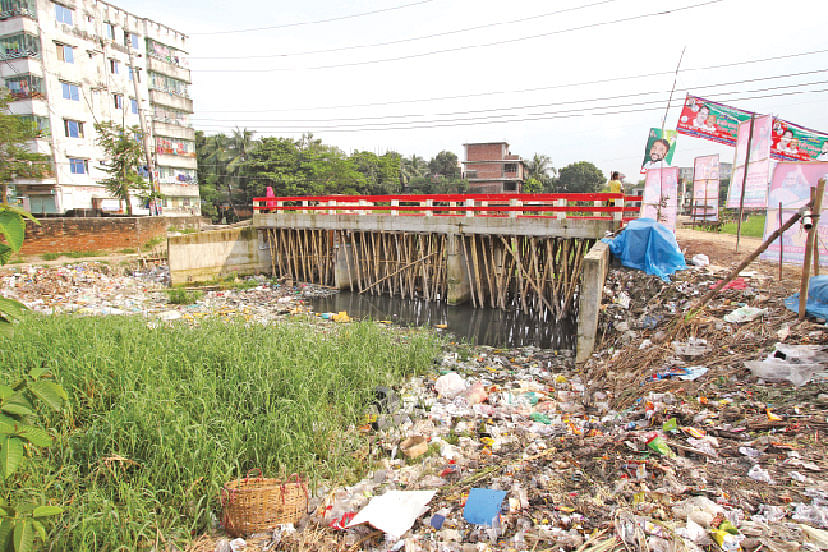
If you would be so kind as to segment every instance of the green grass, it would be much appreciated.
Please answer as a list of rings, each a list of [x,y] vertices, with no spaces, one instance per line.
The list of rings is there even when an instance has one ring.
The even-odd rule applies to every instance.
[[[764,236],[765,215],[752,215],[742,222],[741,235],[760,238]],[[736,222],[730,222],[722,225],[722,232],[728,234],[736,235],[737,227]]]
[[[134,248],[123,248],[125,249],[120,249],[118,252],[122,254],[133,254],[137,252],[138,251]]]
[[[44,261],[52,261],[62,257],[69,258],[79,258],[100,257],[107,256],[106,252],[95,250],[90,251],[80,251],[58,252],[52,252],[43,254],[42,257]]]
[[[56,429],[55,446],[24,464],[21,475],[43,485],[37,499],[63,504],[67,510],[50,534],[51,550],[150,550],[159,534],[180,546],[211,527],[212,514],[220,518],[219,491],[223,483],[259,467],[268,476],[300,472],[337,482],[354,481],[368,467],[356,453],[367,445],[353,428],[363,417],[377,385],[390,385],[429,368],[441,345],[436,337],[416,332],[402,339],[372,323],[357,323],[319,330],[297,321],[269,327],[207,321],[197,329],[181,325],[152,328],[140,317],[85,318],[66,316],[47,317],[32,315],[16,328],[14,342],[0,337],[0,364],[6,368],[3,379],[14,377],[31,366],[48,365],[72,398],[68,411],[50,421]],[[0,483],[3,497],[14,493],[10,481]]]
[[[162,243],[166,241],[166,236],[159,236],[148,241],[141,246],[141,250],[146,251],[151,250]]]
[[[164,291],[168,294],[168,299],[171,304],[191,304],[195,303],[204,296],[203,291],[197,290],[188,290],[181,288],[171,288]]]

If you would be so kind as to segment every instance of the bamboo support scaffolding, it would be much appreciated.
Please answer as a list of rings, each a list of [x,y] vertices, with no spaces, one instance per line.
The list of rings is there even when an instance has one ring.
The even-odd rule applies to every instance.
[[[348,275],[342,287],[361,294],[386,295],[409,299],[419,298],[429,302],[445,301],[449,291],[448,246],[450,239],[458,239],[459,262],[468,286],[468,298],[475,308],[517,309],[521,313],[558,320],[567,316],[573,307],[585,254],[594,243],[593,239],[489,234],[469,234],[456,237],[438,233],[316,229],[272,228],[264,231],[271,257],[270,264],[273,276],[320,285],[337,285],[338,271]]]

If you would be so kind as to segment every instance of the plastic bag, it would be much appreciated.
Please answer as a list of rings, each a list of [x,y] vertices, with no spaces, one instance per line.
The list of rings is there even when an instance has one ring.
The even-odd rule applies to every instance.
[[[670,229],[650,218],[640,218],[630,222],[618,236],[612,239],[605,238],[601,240],[609,245],[610,250],[615,257],[619,258],[624,266],[641,270],[669,281],[669,275],[677,271],[687,268],[684,256],[679,248],[674,235]]]
[[[436,379],[436,390],[441,397],[449,398],[449,399],[453,398],[466,390],[466,382],[460,375],[455,372],[450,372]]]

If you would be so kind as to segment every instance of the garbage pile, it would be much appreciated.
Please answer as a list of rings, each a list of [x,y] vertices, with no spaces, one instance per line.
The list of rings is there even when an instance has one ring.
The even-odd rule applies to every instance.
[[[232,282],[192,289],[198,292],[189,304],[172,304],[168,295],[169,271],[165,265],[139,270],[121,270],[103,263],[83,262],[56,267],[31,266],[0,269],[0,294],[19,301],[34,311],[46,314],[69,313],[96,316],[125,315],[140,315],[163,323],[177,321],[193,324],[206,317],[218,317],[226,319],[241,317],[246,320],[266,324],[286,315],[308,312],[304,303],[307,298],[333,292],[318,286],[273,281],[263,276],[252,276]]]

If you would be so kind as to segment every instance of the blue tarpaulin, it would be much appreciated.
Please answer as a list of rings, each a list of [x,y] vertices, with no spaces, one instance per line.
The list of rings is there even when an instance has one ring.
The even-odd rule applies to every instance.
[[[507,493],[499,490],[484,488],[472,488],[465,504],[463,514],[465,520],[470,523],[480,525],[494,526],[495,521],[500,514],[502,503]]]
[[[811,277],[809,281],[808,296],[806,304],[806,314],[819,318],[828,319],[828,276],[823,275]],[[788,297],[785,301],[786,307],[790,310],[797,313],[799,312],[799,304],[800,294],[798,293]]]
[[[677,244],[674,234],[670,229],[650,218],[640,218],[629,222],[622,232],[613,239],[606,238],[602,240],[609,245],[610,250],[615,257],[619,258],[623,265],[631,268],[635,268],[669,281],[669,275],[679,270],[686,269],[685,259]]]

